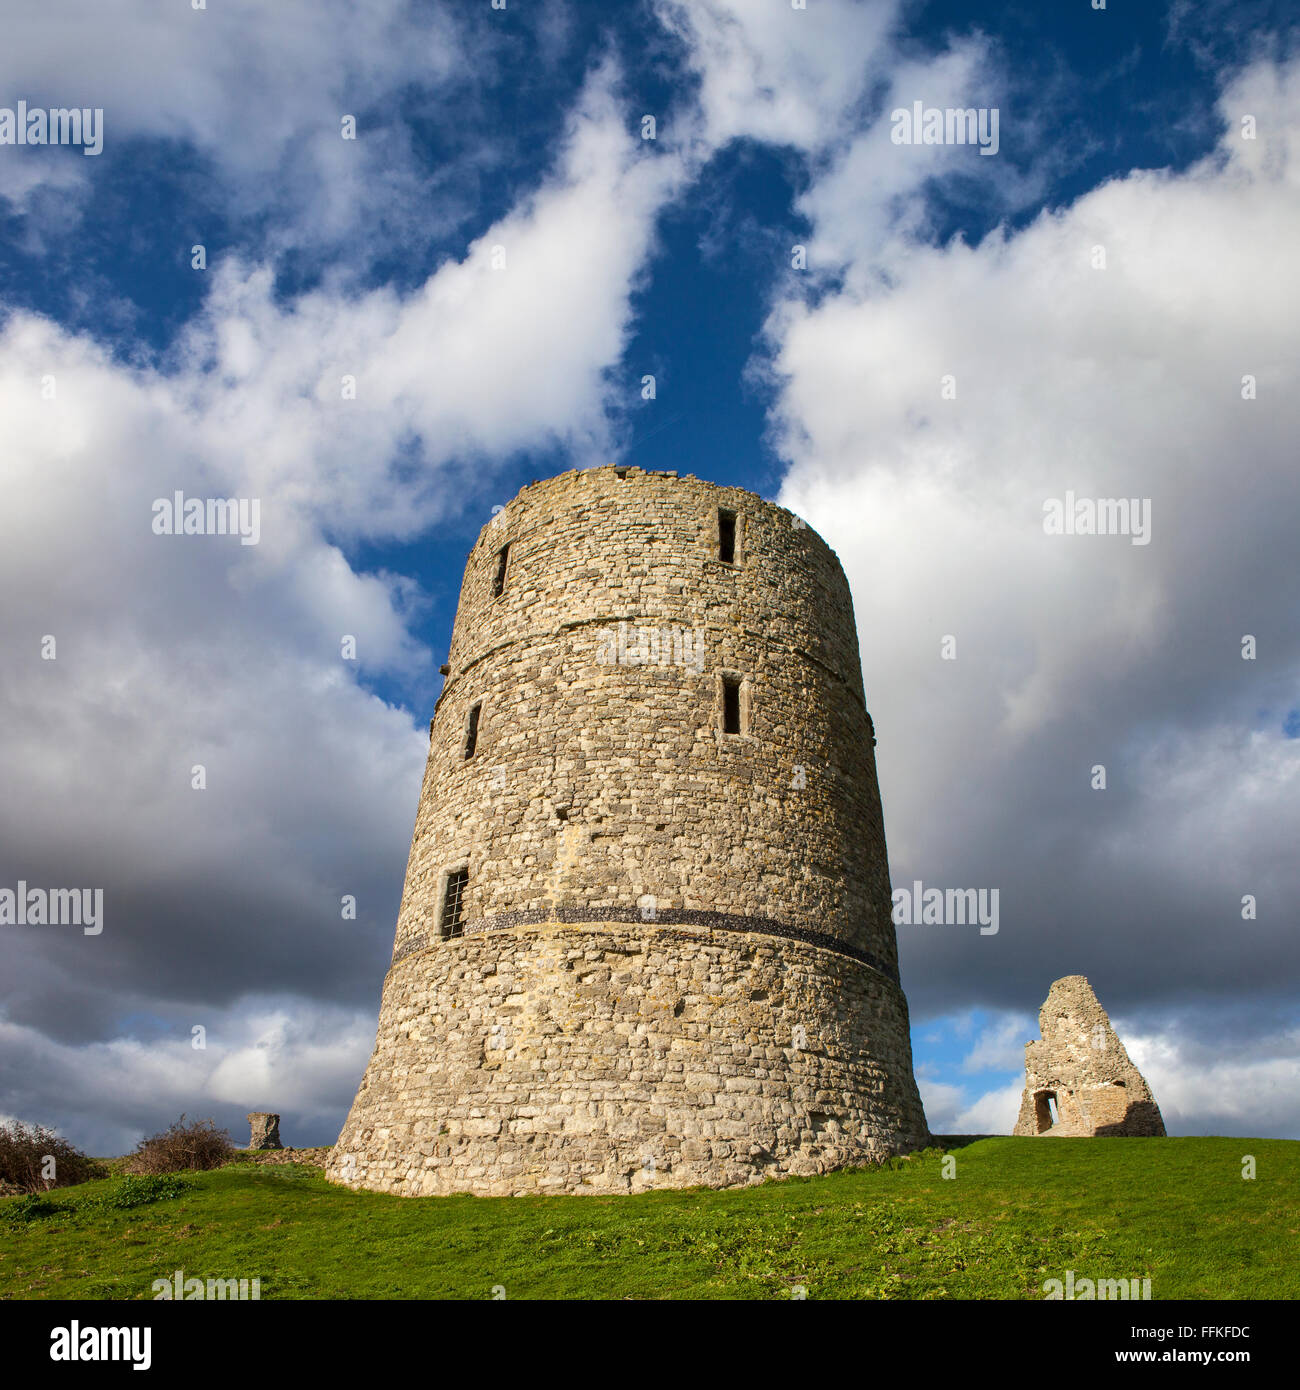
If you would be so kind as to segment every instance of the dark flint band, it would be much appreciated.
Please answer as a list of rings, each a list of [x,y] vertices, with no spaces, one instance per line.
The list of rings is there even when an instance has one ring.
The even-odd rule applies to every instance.
[[[563,908],[511,912],[464,923],[461,936],[484,934],[548,922],[579,924],[599,922],[640,923],[659,926],[698,926],[712,931],[749,932],[801,942],[847,957],[866,965],[898,986],[898,972],[875,956],[825,933],[795,927],[764,917],[687,909],[661,909],[648,919],[635,909],[606,907],[602,908]],[[435,934],[425,933],[408,938],[395,950],[392,961],[393,967],[407,956],[442,942]]]

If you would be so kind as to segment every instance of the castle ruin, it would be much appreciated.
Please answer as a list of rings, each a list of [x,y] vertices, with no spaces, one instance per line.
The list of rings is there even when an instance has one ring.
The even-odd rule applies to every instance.
[[[1153,1137],[1166,1135],[1162,1115],[1145,1080],[1130,1059],[1086,977],[1077,974],[1054,981],[1039,1015],[1041,1038],[1026,1045],[1026,1082],[1014,1135],[1068,1137],[1121,1136]]]
[[[627,466],[569,472],[525,488],[485,526],[468,560],[430,744],[374,1051],[326,1171],[333,1181],[394,1194],[622,1192],[700,1184],[726,1186],[877,1161],[929,1140],[912,1069],[907,1005],[900,985],[882,816],[849,587],[834,552],[793,514],[746,491]]]

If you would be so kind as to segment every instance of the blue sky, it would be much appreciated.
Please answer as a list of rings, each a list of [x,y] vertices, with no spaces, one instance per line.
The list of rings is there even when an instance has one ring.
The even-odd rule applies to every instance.
[[[82,2],[15,20],[0,65],[0,105],[103,107],[104,151],[0,146],[0,408],[8,421],[4,489],[3,880],[104,881],[113,924],[97,942],[9,936],[0,1112],[57,1123],[94,1148],[121,1146],[180,1112],[280,1109],[300,1143],[332,1139],[370,1047],[423,758],[465,557],[487,517],[531,479],[613,458],[746,487],[795,508],[838,549],[854,590],[895,878],[1001,887],[1002,930],[899,929],[919,1071],[933,1127],[1001,1129],[1037,1008],[1056,975],[1087,972],[1165,1105],[1172,1132],[1300,1133],[1296,981],[1297,679],[1293,326],[1300,94],[1293,25],[1281,4],[996,5],[809,2],[585,4],[228,3],[144,19],[137,6]],[[137,520],[175,487],[261,496],[266,537],[254,550],[161,548]],[[1098,537],[1043,545],[1039,506],[1062,492],[1151,497],[1157,526],[1149,549]],[[999,110],[999,152],[892,145],[890,111],[913,102]],[[199,807],[186,778],[196,761],[214,773]],[[355,928],[332,920],[343,892],[362,904]],[[339,633],[358,634],[360,661],[338,661]],[[57,662],[36,659],[43,634],[61,635]],[[1112,773],[1104,797],[1087,785],[1096,762]],[[939,638],[956,633],[958,661],[939,661]]]

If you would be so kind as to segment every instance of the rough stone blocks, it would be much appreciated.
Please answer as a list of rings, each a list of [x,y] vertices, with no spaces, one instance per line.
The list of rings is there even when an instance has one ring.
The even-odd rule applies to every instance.
[[[791,513],[738,489],[615,467],[567,473],[523,490],[483,531],[467,563],[444,688],[438,702],[374,1054],[326,1171],[337,1182],[403,1194],[626,1191],[693,1184],[728,1185],[867,1162],[923,1144],[929,1136],[912,1074],[906,1003],[900,987],[874,754],[848,586],[834,553]]]
[[[1150,1137],[1166,1135],[1161,1113],[1143,1076],[1134,1066],[1085,976],[1068,976],[1054,982],[1039,1015],[1041,1038],[1026,1045],[1026,1082],[1014,1135],[1065,1137],[1121,1136]]]

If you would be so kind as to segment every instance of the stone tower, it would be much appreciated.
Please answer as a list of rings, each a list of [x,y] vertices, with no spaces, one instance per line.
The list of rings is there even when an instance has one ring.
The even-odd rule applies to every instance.
[[[1014,1134],[1021,1136],[1087,1137],[1104,1136],[1158,1137],[1166,1135],[1161,1113],[1143,1076],[1133,1064],[1086,977],[1077,974],[1054,981],[1039,1015],[1041,1039],[1026,1044],[1026,1085]]]
[[[569,472],[525,488],[483,530],[468,560],[429,751],[374,1052],[326,1172],[352,1186],[403,1194],[631,1191],[698,1184],[723,1186],[874,1161],[925,1143],[928,1133],[912,1071],[907,1006],[899,983],[885,842],[850,592],[834,552],[789,512],[748,492],[627,466]]]

